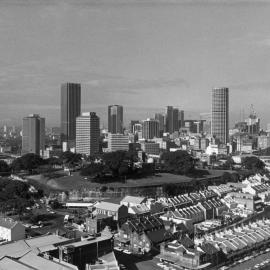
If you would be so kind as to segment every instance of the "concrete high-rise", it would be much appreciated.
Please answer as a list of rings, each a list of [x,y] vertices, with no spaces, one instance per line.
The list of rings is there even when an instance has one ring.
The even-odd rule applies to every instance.
[[[65,83],[61,85],[61,142],[66,142],[69,144],[75,143],[76,133],[76,117],[80,116],[81,112],[81,85],[77,83]]]
[[[90,156],[99,153],[99,149],[100,127],[100,120],[98,116],[97,116],[95,112],[85,112],[87,113],[82,113],[82,115],[76,118],[76,152],[81,154],[90,155]]]
[[[153,139],[155,137],[159,137],[160,134],[159,129],[159,121],[154,119],[147,119],[142,122],[142,138],[146,140]]]
[[[212,100],[211,119],[212,117],[211,126],[211,135],[216,139],[222,144],[227,144],[229,140],[229,89],[227,88],[215,88],[213,89],[212,90]]]
[[[108,132],[114,134],[119,134],[123,133],[123,106],[117,105],[112,105],[108,106]]]
[[[32,114],[28,116],[23,118],[22,139],[22,154],[33,153],[39,155],[40,155],[40,151],[44,151],[45,131],[45,118],[41,118],[38,114]]]

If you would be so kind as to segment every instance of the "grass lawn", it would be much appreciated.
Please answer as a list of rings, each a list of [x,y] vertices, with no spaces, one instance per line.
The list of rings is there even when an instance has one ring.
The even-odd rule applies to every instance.
[[[109,187],[131,187],[148,186],[161,185],[167,183],[173,183],[190,182],[193,178],[181,175],[176,175],[165,173],[161,173],[153,176],[134,180],[130,179],[125,182],[127,183],[120,182],[106,183],[95,183],[90,181],[92,180],[87,180],[83,177],[79,175],[79,172],[75,172],[72,176],[66,176],[53,179],[47,179],[40,175],[35,175],[28,178],[30,178],[38,183],[41,187],[44,186],[44,188],[52,190],[64,190],[62,191],[68,190],[85,188],[92,189],[99,188],[105,185]],[[221,176],[224,171],[210,171],[210,175],[208,175],[201,179],[209,178],[214,177]]]

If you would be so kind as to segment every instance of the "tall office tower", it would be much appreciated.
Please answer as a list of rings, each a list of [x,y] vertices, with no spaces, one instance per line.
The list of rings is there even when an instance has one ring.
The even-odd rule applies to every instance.
[[[179,113],[178,120],[179,124],[179,128],[184,127],[184,119],[185,121],[184,116],[184,110],[180,110]]]
[[[215,88],[213,89],[212,90],[212,114],[211,119],[212,117],[211,126],[211,133],[212,137],[216,138],[221,144],[225,144],[228,143],[229,139],[229,89],[227,88]]]
[[[178,131],[179,131],[179,110],[175,108],[173,110],[173,132]]]
[[[85,112],[87,113],[82,113],[82,115],[76,118],[76,152],[81,154],[90,155],[90,156],[98,153],[99,151],[100,125],[100,120],[98,116],[97,116],[95,112]]]
[[[38,114],[32,114],[27,117],[23,118],[22,140],[22,154],[33,153],[40,155],[40,151],[44,151],[45,131],[45,118],[41,118]]]
[[[80,116],[81,112],[81,85],[77,83],[65,83],[61,85],[61,143],[66,142],[69,144],[67,145],[75,144],[76,132],[76,117]]]
[[[119,133],[119,134],[123,133],[123,106],[117,105],[112,105],[108,106],[108,132],[111,133],[115,134]]]
[[[171,133],[169,134],[173,133],[173,107],[171,106],[167,106],[166,117],[166,132]]]
[[[165,133],[165,117],[164,115],[160,113],[156,113],[155,116],[155,120],[158,120],[159,121],[159,125],[160,135],[162,138],[164,131]]]
[[[153,139],[155,137],[159,137],[159,121],[154,119],[147,119],[142,122],[142,138],[146,140]]]
[[[173,107],[174,106],[167,106],[166,121],[166,132],[170,133],[171,135],[174,132],[179,130],[179,111],[178,109]]]

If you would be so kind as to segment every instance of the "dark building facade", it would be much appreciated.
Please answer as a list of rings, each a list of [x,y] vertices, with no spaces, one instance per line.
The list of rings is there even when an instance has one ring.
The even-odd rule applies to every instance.
[[[227,88],[215,88],[213,89],[212,90],[212,112],[211,133],[212,137],[216,138],[221,144],[227,144],[229,140],[229,89]]]
[[[173,107],[174,106],[167,106],[166,119],[166,132],[170,133],[170,134],[174,133],[174,132],[179,130],[179,111],[178,109]]]
[[[119,105],[111,105],[109,106],[108,107],[108,132],[111,133],[115,134],[119,133],[123,133],[123,106]]]
[[[40,150],[44,150],[45,130],[45,118],[41,118],[39,115],[35,114],[23,118],[22,141],[22,154],[33,153],[40,155]]]
[[[159,121],[154,119],[147,119],[142,122],[142,135],[143,139],[150,140],[148,139],[153,139],[155,137],[159,137],[160,134],[159,129]]]
[[[65,83],[61,85],[61,142],[69,142],[67,143],[74,142],[75,145],[76,131],[76,117],[80,116],[81,112],[81,85],[77,83]]]

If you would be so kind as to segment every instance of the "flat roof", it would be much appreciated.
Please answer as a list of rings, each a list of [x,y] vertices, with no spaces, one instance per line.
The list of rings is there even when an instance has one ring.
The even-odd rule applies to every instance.
[[[94,238],[86,239],[82,241],[69,243],[69,244],[62,245],[62,247],[79,247],[92,244],[94,243],[98,243],[99,242],[108,240],[112,238],[112,234],[111,236],[107,235],[106,236],[104,235],[99,236],[101,237]]]

